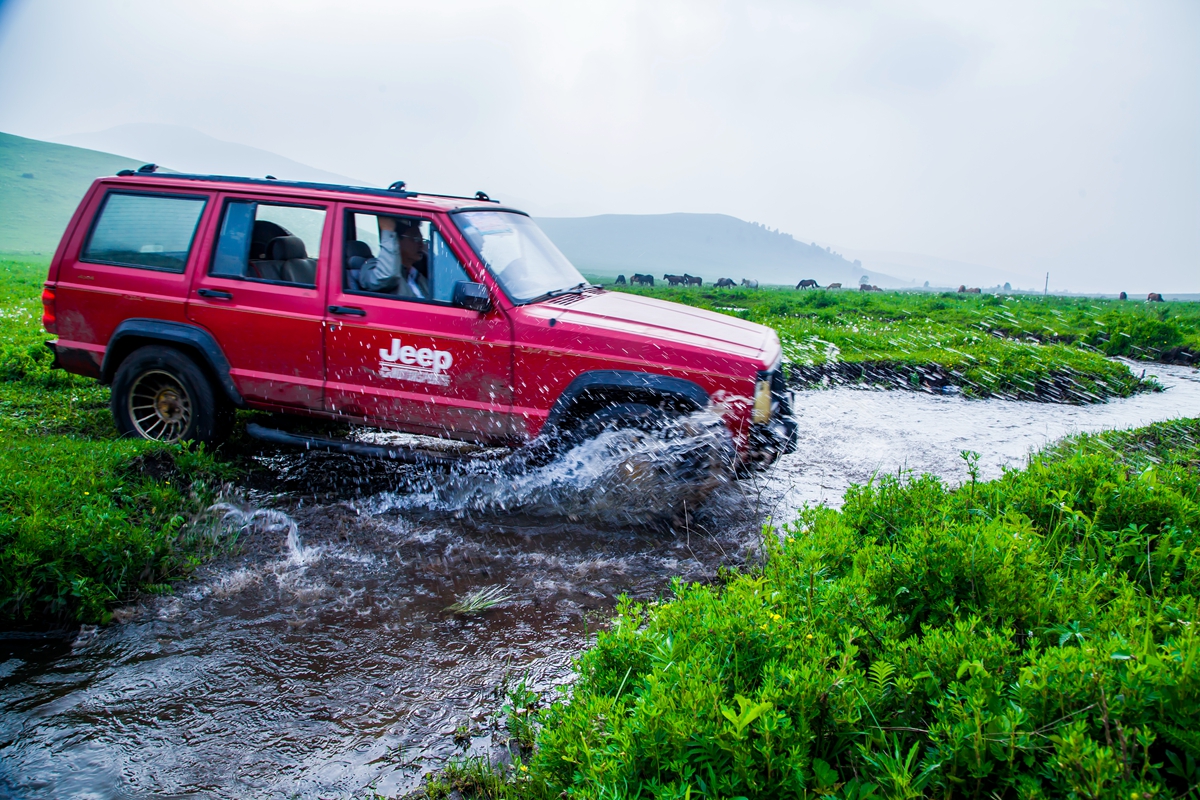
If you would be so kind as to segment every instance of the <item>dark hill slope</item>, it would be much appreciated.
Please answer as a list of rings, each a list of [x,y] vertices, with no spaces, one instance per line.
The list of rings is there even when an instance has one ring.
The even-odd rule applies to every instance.
[[[119,156],[0,133],[0,251],[37,252],[48,253],[54,250],[80,199],[96,177],[114,174],[121,169],[138,167],[142,163]]]
[[[584,272],[610,276],[639,272],[653,274],[658,280],[665,273],[700,275],[708,282],[721,277],[756,279],[763,283],[794,284],[809,277],[826,286],[830,281],[856,286],[863,267],[823,248],[795,240],[792,236],[726,215],[677,213],[658,215],[606,215],[576,218],[538,218],[538,223],[574,264]]]

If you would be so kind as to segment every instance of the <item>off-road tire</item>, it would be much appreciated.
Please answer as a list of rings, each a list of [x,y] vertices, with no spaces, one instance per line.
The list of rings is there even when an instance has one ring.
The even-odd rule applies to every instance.
[[[572,443],[578,443],[594,437],[607,430],[626,429],[634,429],[649,432],[662,428],[675,414],[660,408],[641,403],[630,402],[612,405],[600,409],[584,419],[581,423],[570,431],[568,438]]]
[[[112,384],[111,409],[117,429],[122,436],[169,442],[191,441],[214,445],[227,433],[232,412],[223,396],[217,394],[208,378],[195,362],[177,349],[151,344],[134,351],[119,365]]]
[[[608,406],[593,413],[570,433],[574,443],[597,436],[607,430],[639,430],[651,435],[663,435],[679,444],[679,448],[666,473],[679,486],[703,487],[700,493],[705,495],[714,478],[719,479],[723,471],[735,462],[735,452],[731,437],[723,422],[715,418],[707,432],[716,434],[703,441],[695,439],[682,429],[672,429],[673,422],[686,415],[678,411],[631,402]],[[701,430],[693,428],[691,434],[700,434]]]

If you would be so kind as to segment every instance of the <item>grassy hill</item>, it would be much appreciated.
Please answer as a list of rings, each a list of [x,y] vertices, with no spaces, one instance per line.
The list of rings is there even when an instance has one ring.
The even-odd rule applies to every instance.
[[[0,252],[52,253],[80,199],[96,177],[115,174],[119,169],[140,167],[140,162],[119,156],[0,133]]]

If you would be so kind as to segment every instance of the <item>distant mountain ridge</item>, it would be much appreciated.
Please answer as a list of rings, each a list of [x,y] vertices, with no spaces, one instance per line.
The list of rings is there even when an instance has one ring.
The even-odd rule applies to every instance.
[[[864,270],[862,264],[849,260],[832,250],[796,240],[790,235],[727,215],[717,214],[676,213],[653,215],[607,215],[573,218],[540,217],[536,220],[565,255],[583,272],[606,276],[649,272],[659,281],[664,273],[700,275],[707,283],[726,276],[737,281],[747,278],[770,284],[793,285],[804,279],[813,279],[823,286],[835,281],[854,288],[865,273],[872,283],[887,287],[908,286],[912,283]]]
[[[788,234],[723,214],[676,213],[652,215],[611,214],[586,217],[537,217],[547,234],[583,272],[612,278],[619,274],[648,273],[661,280],[664,273],[701,275],[708,283],[725,276],[740,282],[745,277],[766,284],[793,285],[803,279],[813,279],[823,286],[833,282],[855,288],[864,274],[870,282],[890,289],[919,285],[873,269],[886,266],[864,252],[867,267],[833,250],[797,240]],[[113,128],[128,141],[129,130],[165,134],[180,147],[180,141],[207,146],[213,142],[222,147],[207,151],[210,162],[175,160],[171,152],[146,153],[128,149],[136,158],[0,133],[0,251],[52,253],[80,199],[95,178],[153,161],[169,170],[238,175],[272,175],[284,179],[367,185],[361,181],[303,165],[266,151],[212,139],[187,128],[142,125]],[[907,276],[911,270],[896,263],[896,273]]]
[[[130,123],[96,132],[80,133],[56,137],[57,143],[117,154],[158,164],[179,172],[258,177],[273,176],[282,180],[289,180],[365,186],[375,185],[368,182],[312,167],[266,150],[215,138],[189,127],[154,123]]]

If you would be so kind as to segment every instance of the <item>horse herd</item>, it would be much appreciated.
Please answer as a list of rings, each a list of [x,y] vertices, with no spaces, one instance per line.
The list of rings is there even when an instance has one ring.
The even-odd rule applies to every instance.
[[[663,279],[670,286],[703,286],[703,278],[684,273],[684,275],[664,274]],[[795,289],[800,290],[825,288],[831,290],[842,289],[842,284],[838,282],[831,283],[822,288],[815,279],[803,279],[797,283]],[[649,274],[633,274],[628,281],[628,285],[655,286],[655,277]],[[720,278],[712,284],[717,288],[732,288],[740,285],[731,278]],[[958,287],[957,292],[968,294],[982,294],[981,287],[968,287],[964,284]],[[759,281],[752,279],[741,279],[740,286],[752,289],[759,289]],[[859,286],[861,292],[881,292],[881,287],[864,283]],[[1147,296],[1147,302],[1163,302],[1162,294],[1153,292]],[[622,274],[615,279],[615,285],[627,285],[626,275]],[[1119,300],[1127,300],[1127,292],[1120,292]]]
[[[703,278],[684,273],[683,275],[665,274],[662,279],[670,286],[703,286]],[[619,274],[615,281],[615,285],[632,285],[655,286],[655,279],[653,275],[645,274],[633,274],[627,281],[625,274]],[[730,288],[740,285],[730,278],[719,278],[713,285],[717,288]],[[797,284],[796,289],[821,288],[814,279],[804,279]],[[759,288],[759,282],[754,279],[741,279],[740,286],[747,288],[754,289]],[[832,283],[826,288],[837,289],[841,288],[841,283]],[[869,287],[873,290],[879,290],[875,287]]]

